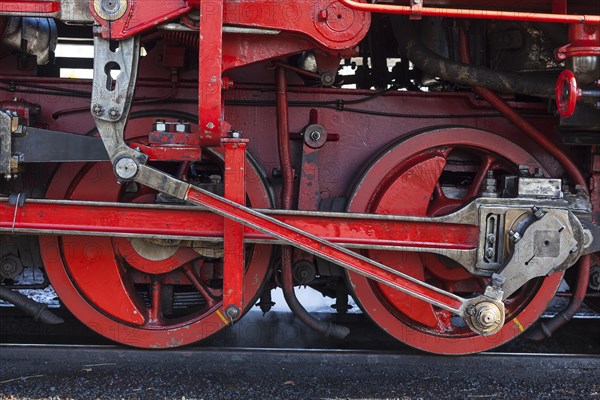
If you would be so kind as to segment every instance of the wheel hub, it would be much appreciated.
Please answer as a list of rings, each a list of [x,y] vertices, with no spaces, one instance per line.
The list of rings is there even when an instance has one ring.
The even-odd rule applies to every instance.
[[[477,332],[484,336],[491,335],[499,331],[504,323],[504,314],[503,310],[504,308],[502,303],[496,303],[489,301],[483,301],[471,306],[467,309],[468,323]]]

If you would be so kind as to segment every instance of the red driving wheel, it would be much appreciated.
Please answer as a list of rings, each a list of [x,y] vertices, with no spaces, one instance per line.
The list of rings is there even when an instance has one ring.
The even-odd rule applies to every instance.
[[[94,331],[112,340],[128,345],[145,348],[175,347],[198,341],[222,329],[229,323],[219,310],[222,305],[222,249],[210,243],[180,245],[180,241],[152,240],[145,238],[133,238],[78,236],[42,236],[40,240],[45,268],[53,286],[62,301],[75,316]],[[133,183],[121,186],[116,182],[110,163],[78,163],[59,166],[48,188],[46,197],[52,199],[152,203],[157,202],[157,193],[149,188]],[[244,285],[246,303],[248,308],[254,304],[269,270],[272,245],[247,245],[246,250],[246,267]],[[247,204],[257,208],[270,208],[274,205],[263,175],[250,158],[246,169],[247,189]],[[164,163],[171,173],[183,176],[196,166],[207,169],[205,175],[212,174],[223,167],[223,154],[221,149],[207,149],[199,163]]]
[[[459,127],[445,127],[416,134],[393,144],[378,156],[361,178],[350,198],[348,211],[384,214],[433,216],[447,214],[459,208],[479,195],[489,171],[494,171],[496,177],[518,174],[518,165],[540,168],[539,163],[526,151],[511,141],[483,130]],[[366,314],[388,333],[406,344],[429,352],[441,354],[464,354],[484,351],[502,344],[519,335],[539,318],[553,298],[564,273],[557,273],[530,281],[506,300],[506,324],[497,334],[485,337],[474,334],[460,317],[353,272],[346,272],[356,300]],[[464,297],[469,297],[481,292],[487,283],[486,278],[474,276],[451,260],[439,255],[386,251],[367,251],[366,256],[428,283]]]

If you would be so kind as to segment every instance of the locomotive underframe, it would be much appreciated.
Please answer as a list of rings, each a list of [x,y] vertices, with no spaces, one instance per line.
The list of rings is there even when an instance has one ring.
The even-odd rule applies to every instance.
[[[235,127],[247,125],[249,113],[236,111],[228,116],[225,101],[245,92],[226,91],[232,82],[221,75],[230,69],[315,48],[327,53],[323,60],[354,54],[354,48],[368,31],[371,10],[410,15],[412,20],[428,15],[569,23],[595,27],[600,21],[597,15],[562,15],[556,3],[552,14],[481,11],[424,7],[415,1],[410,6],[361,4],[349,0],[294,3],[279,10],[274,2],[162,2],[160,8],[135,7],[125,0],[118,2],[91,1],[87,10],[71,2],[42,1],[20,2],[21,12],[7,11],[3,15],[44,15],[79,23],[94,22],[94,73],[90,109],[108,157],[99,157],[98,143],[73,139],[72,148],[87,148],[83,153],[47,159],[33,149],[49,144],[42,129],[27,130],[12,114],[3,114],[3,143],[18,148],[18,140],[30,134],[29,153],[2,162],[11,171],[33,162],[78,162],[111,160],[117,180],[124,186],[133,181],[176,200],[199,205],[209,211],[185,207],[49,200],[24,200],[21,196],[0,201],[3,217],[0,230],[14,234],[100,236],[223,243],[222,305],[217,312],[226,325],[241,317],[249,301],[244,295],[247,244],[287,244],[460,316],[474,333],[492,336],[504,327],[506,299],[533,278],[564,271],[583,256],[582,269],[589,268],[589,254],[598,251],[600,233],[596,224],[598,185],[592,187],[590,206],[585,179],[575,173],[574,182],[582,186],[565,200],[559,183],[547,177],[559,175],[562,169],[532,142],[517,140],[537,154],[543,171],[534,178],[516,176],[505,184],[506,193],[486,192],[453,213],[440,217],[400,215],[344,214],[317,211],[321,193],[319,165],[325,165],[322,155],[343,164],[354,164],[328,153],[326,142],[345,139],[344,134],[329,134],[317,120],[317,111],[312,109],[302,133],[298,207],[312,212],[269,211],[246,207],[246,146],[252,147],[255,139],[261,161],[280,165],[283,176],[281,209],[291,209],[290,191],[295,184],[289,155],[288,89],[285,70],[312,74],[278,62],[275,85],[279,160],[267,151],[274,147],[257,132],[242,135]],[[170,135],[155,125],[154,134],[166,142],[149,144],[126,138],[126,125],[136,90],[144,90],[144,80],[137,80],[140,46],[137,34],[161,22],[190,13],[195,7],[200,10],[197,26],[198,80],[178,89],[197,96],[198,132],[177,131]],[[490,278],[477,296],[460,297],[346,248],[435,253],[456,262],[472,275]],[[419,110],[425,105],[438,103],[440,111],[476,109],[461,123],[502,133],[507,137],[519,138],[519,131],[486,115],[485,111],[461,102],[478,102],[470,96],[438,93],[382,96],[373,109],[393,108],[396,100]],[[151,161],[198,161],[207,147],[224,147],[223,197],[156,168]],[[364,134],[387,127],[388,121],[366,128],[359,123],[372,124],[371,120],[333,123],[332,131],[356,126]],[[356,96],[357,91],[298,89],[298,96]],[[524,187],[528,178],[533,186],[507,198],[497,197],[510,192],[510,182]],[[335,195],[342,195],[349,184],[345,178],[328,186]],[[419,121],[402,130],[406,133],[425,127],[432,129],[430,121]],[[473,128],[440,124],[434,129],[463,132]],[[52,133],[69,141],[68,124],[55,124],[62,132]],[[225,25],[248,27],[240,34],[226,33]],[[592,46],[578,48],[588,56],[599,51],[592,38]],[[539,125],[550,129],[555,123],[539,113]],[[329,74],[314,74],[326,85],[332,85]],[[536,105],[513,103],[517,107],[540,112]],[[284,246],[283,274],[291,252]],[[39,80],[46,85],[63,85],[61,80]],[[148,83],[149,91],[172,80]],[[587,273],[580,274],[580,285],[587,286]],[[502,221],[489,228],[490,216]],[[571,175],[578,168],[563,164]],[[129,137],[138,138],[146,133],[138,131]],[[159,274],[173,272],[167,268],[155,271]],[[116,79],[110,73],[115,69],[121,71]],[[250,10],[262,10],[249,19]],[[480,186],[487,176],[478,176]],[[89,85],[75,80],[72,85]],[[500,249],[493,243],[507,243]],[[597,170],[591,182],[597,183]],[[496,236],[491,242],[490,228]]]

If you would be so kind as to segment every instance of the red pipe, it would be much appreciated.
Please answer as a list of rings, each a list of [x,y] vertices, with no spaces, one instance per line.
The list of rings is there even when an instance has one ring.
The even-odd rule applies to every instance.
[[[486,100],[537,143],[545,150],[557,159],[577,184],[582,185],[584,189],[588,191],[586,180],[581,172],[568,156],[563,153],[559,148],[544,135],[516,112],[497,95],[488,89],[480,87],[473,87],[474,91]],[[554,331],[573,318],[580,307],[586,294],[588,285],[591,261],[590,254],[580,258],[576,287],[567,307],[546,323],[540,323],[537,329],[532,332],[528,337],[533,340],[541,340],[545,337],[550,337]],[[463,63],[470,64],[468,36],[462,27],[459,31],[459,39],[460,55]]]
[[[321,79],[321,75],[304,69],[287,64],[284,63],[279,61],[275,61],[273,64],[278,67],[280,67],[297,73],[311,78],[319,80]]]
[[[566,172],[570,175],[577,185],[581,185],[587,193],[589,193],[586,179],[575,163],[555,144],[545,135],[536,128],[513,109],[501,98],[492,91],[482,87],[473,87],[474,92],[486,100],[509,120],[543,148],[547,152],[557,160],[562,165]],[[459,32],[461,61],[466,64],[470,64],[469,46],[468,37],[463,28]]]
[[[532,21],[542,22],[565,23],[600,24],[600,16],[592,15],[576,15],[521,12],[487,10],[426,7],[406,6],[390,4],[377,4],[363,3],[353,0],[338,0],[339,2],[352,9],[369,12],[393,14],[430,16],[460,18],[488,19],[505,20]]]
[[[281,66],[276,66],[276,110],[279,154],[281,167],[282,182],[281,209],[292,209],[293,184],[293,171],[291,160],[289,129],[287,89],[286,69]],[[347,336],[350,332],[348,328],[315,318],[306,311],[295,295],[293,277],[292,246],[282,246],[281,264],[282,284],[284,297],[292,312],[307,326],[325,335],[341,339]]]
[[[291,209],[292,205],[293,179],[293,170],[291,162],[289,129],[288,122],[288,106],[287,87],[286,70],[281,67],[276,67],[276,107],[277,129],[279,148],[279,155],[281,167],[282,184],[281,203],[281,208],[287,210]]]

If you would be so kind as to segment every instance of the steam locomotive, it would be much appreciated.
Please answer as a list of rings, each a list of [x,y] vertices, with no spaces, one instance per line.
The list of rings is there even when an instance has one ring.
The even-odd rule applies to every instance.
[[[377,325],[403,343],[436,354],[462,354],[484,351],[508,342],[523,332],[541,340],[567,322],[583,303],[600,310],[600,11],[595,0],[528,0],[515,3],[496,0],[398,0],[379,2],[356,0],[0,0],[0,245],[0,297],[48,324],[61,322],[53,312],[18,291],[52,287],[63,306],[94,331],[120,343],[145,348],[176,347],[199,341],[238,321],[255,304],[267,313],[272,306],[271,291],[280,287],[293,314],[323,335],[344,338],[349,328],[319,319],[305,310],[294,289],[305,285],[334,300],[337,313],[346,313],[350,296]],[[561,286],[568,303],[553,319],[538,321]],[[41,283],[24,283],[20,276],[32,269],[43,275]]]

